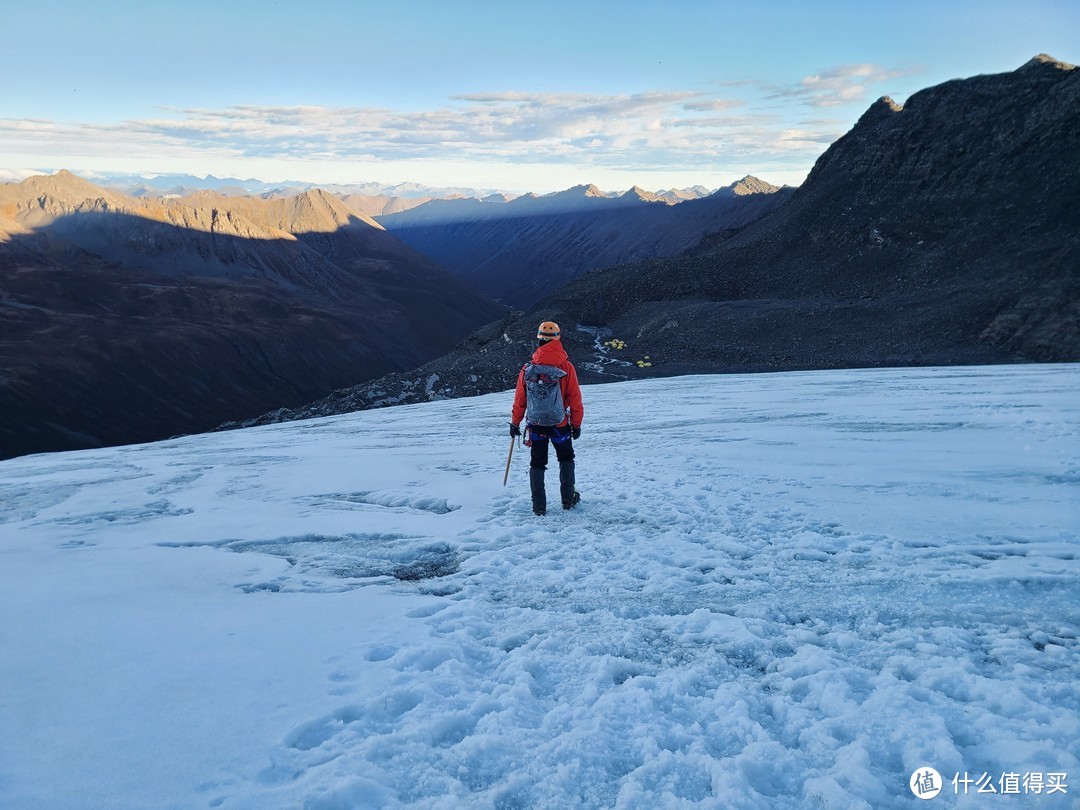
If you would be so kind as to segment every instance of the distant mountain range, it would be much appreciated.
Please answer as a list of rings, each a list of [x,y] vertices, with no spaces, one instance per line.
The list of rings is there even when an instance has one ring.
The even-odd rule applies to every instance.
[[[409,369],[443,354],[475,328],[501,316],[505,309],[477,294],[330,193],[316,189],[279,199],[239,198],[205,190],[184,199],[133,198],[97,186],[66,172],[0,186],[0,457],[30,452],[131,442],[205,430],[225,420],[289,403],[299,405],[349,383]]]
[[[425,204],[521,211],[539,226],[555,217],[577,232],[576,244],[586,257],[617,255],[585,246],[602,220],[615,230],[655,233],[650,217],[670,224],[673,209],[693,214],[700,188],[654,194],[638,189],[609,195],[592,186],[544,196],[490,194],[481,199],[363,195],[374,187],[282,188],[239,196],[258,182],[172,176],[134,185],[126,195],[63,171],[0,187],[0,456],[146,440],[208,429],[224,421],[300,405],[343,386],[413,368],[446,352],[476,327],[501,317],[506,310],[483,293],[478,294],[389,233],[372,216]],[[708,200],[762,190],[745,182]],[[570,253],[568,268],[554,274],[552,284],[577,272],[581,266]],[[411,184],[390,189],[401,195],[429,190]],[[196,182],[209,188],[193,190],[172,183]],[[575,211],[587,227],[573,225]]]
[[[473,334],[455,351],[416,370],[346,389],[305,408],[266,414],[258,423],[508,389],[532,347],[537,322],[555,319],[584,382],[595,382],[684,373],[1080,360],[1080,70],[1041,54],[1014,72],[947,82],[912,95],[902,108],[886,97],[873,104],[853,128],[820,157],[807,179],[783,204],[740,230],[677,257],[660,258],[586,273],[533,305]]]
[[[409,245],[433,259],[476,290],[515,308],[526,308],[585,271],[652,258],[679,255],[702,244],[703,240],[717,241],[756,220],[783,203],[794,189],[780,189],[751,176],[706,196],[666,197],[635,187],[615,197],[589,184],[546,196],[527,195],[510,200],[436,199],[408,210],[378,217],[378,222]]]
[[[273,182],[252,178],[245,179],[172,173],[142,175],[112,172],[84,172],[79,175],[95,185],[133,197],[187,196],[202,191],[213,191],[228,196],[288,197],[317,188],[343,198],[350,195],[426,201],[432,199],[474,198],[479,199],[502,197],[509,200],[519,195],[496,189],[480,189],[469,187],[432,186],[413,182],[391,183],[370,182],[350,183],[318,183],[300,180]],[[703,186],[697,185],[683,189],[657,190],[655,196],[673,202],[705,196],[712,192]],[[18,182],[31,176],[55,174],[50,170],[31,171],[25,170],[15,171],[0,169],[0,182]],[[607,196],[617,197],[625,192],[606,192]]]
[[[181,196],[159,190],[133,196],[90,183],[67,172],[0,186],[0,456],[143,440],[207,429],[221,422],[250,424],[507,389],[530,350],[538,321],[557,320],[584,383],[688,373],[844,367],[1080,360],[1080,70],[1042,55],[1012,73],[952,81],[914,94],[903,107],[882,98],[818,160],[803,187],[778,189],[751,177],[720,191],[605,193],[590,185],[542,196],[425,199],[374,188],[274,189],[233,197],[229,181]],[[488,297],[497,296],[519,308],[511,313]]]
[[[220,178],[213,175],[167,174],[137,175],[132,174],[90,172],[79,176],[100,187],[137,199],[189,197],[204,191],[213,191],[224,196],[252,196],[267,199],[286,198],[317,189],[338,196],[351,208],[373,217],[401,212],[433,200],[466,199],[506,202],[521,195],[490,189],[430,186],[411,182],[391,184],[375,182],[351,183],[316,183],[298,180],[292,181],[269,182],[253,178]],[[650,194],[657,199],[673,203],[705,196],[711,193],[707,188],[698,185],[689,188],[660,190]],[[52,171],[14,171],[0,169],[0,181],[20,181],[31,176],[50,175]],[[626,192],[600,192],[610,197],[618,197]]]
[[[213,191],[230,196],[291,196],[317,188],[338,196],[354,195],[396,197],[401,199],[460,197],[482,197],[498,192],[494,189],[481,190],[465,187],[435,187],[409,182],[390,184],[376,182],[323,184],[300,180],[269,182],[253,178],[220,178],[210,175],[203,177],[186,174],[137,175],[116,173],[90,173],[85,176],[97,185],[132,196],[186,195],[200,191]]]

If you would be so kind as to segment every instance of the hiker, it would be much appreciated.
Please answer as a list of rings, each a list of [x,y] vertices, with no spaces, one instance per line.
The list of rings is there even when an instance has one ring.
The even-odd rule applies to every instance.
[[[543,516],[546,512],[545,472],[549,456],[549,442],[554,444],[559,466],[560,493],[563,509],[572,509],[581,499],[575,488],[575,470],[573,440],[579,439],[583,414],[581,394],[576,371],[561,343],[559,325],[546,320],[539,326],[537,335],[538,347],[519,373],[510,423],[510,436],[521,436],[520,421],[526,417],[526,445],[531,447],[530,482],[533,512]]]

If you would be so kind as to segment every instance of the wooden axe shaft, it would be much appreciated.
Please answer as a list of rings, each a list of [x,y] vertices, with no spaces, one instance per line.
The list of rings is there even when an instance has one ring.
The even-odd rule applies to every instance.
[[[511,436],[511,441],[509,451],[504,478],[504,486],[506,485],[508,478],[513,451],[516,441],[516,437]]]

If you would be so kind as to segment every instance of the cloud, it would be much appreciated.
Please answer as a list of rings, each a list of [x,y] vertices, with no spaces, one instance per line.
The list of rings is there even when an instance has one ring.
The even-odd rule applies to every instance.
[[[721,111],[737,107],[744,106],[745,102],[737,99],[715,99],[717,100],[698,101],[688,102],[683,105],[684,110],[699,112],[712,112]]]
[[[344,161],[496,161],[506,163],[558,163],[624,169],[714,169],[728,161],[744,165],[759,158],[798,161],[804,168],[846,127],[809,124],[762,109],[759,101],[708,91],[654,91],[617,95],[564,93],[486,92],[450,97],[436,109],[414,110],[362,107],[232,105],[224,108],[164,108],[154,117],[104,124],[0,119],[0,141],[7,153],[45,155],[67,159],[117,155],[151,158],[155,156]],[[803,81],[788,96],[815,101],[847,94],[882,75],[874,66],[852,66],[824,71]]]
[[[894,78],[910,75],[910,70],[888,69],[878,65],[864,63],[833,67],[805,77],[796,85],[785,88],[776,88],[772,97],[789,97],[798,99],[814,107],[831,107],[854,103],[864,103],[866,94],[873,86]]]
[[[5,183],[15,183],[20,182],[32,176],[42,174],[42,170],[38,169],[18,168],[0,168],[0,182]]]
[[[870,63],[858,63],[831,67],[805,77],[796,83],[783,85],[752,79],[713,82],[712,86],[728,91],[747,91],[765,100],[782,101],[795,101],[817,108],[837,107],[849,104],[864,105],[868,103],[867,95],[874,87],[892,79],[914,75],[923,71],[920,67],[893,69]]]

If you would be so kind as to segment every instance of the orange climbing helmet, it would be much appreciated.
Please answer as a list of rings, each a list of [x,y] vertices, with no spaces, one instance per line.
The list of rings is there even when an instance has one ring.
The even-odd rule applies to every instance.
[[[557,323],[546,321],[539,325],[537,336],[537,340],[547,341],[560,339],[560,329]]]

